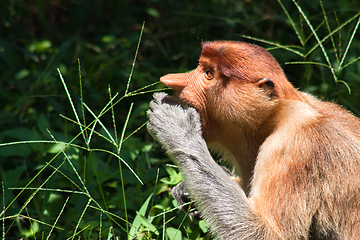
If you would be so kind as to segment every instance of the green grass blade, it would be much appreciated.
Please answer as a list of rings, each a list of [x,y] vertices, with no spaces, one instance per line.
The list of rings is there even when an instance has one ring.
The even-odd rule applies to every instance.
[[[116,122],[115,117],[113,101],[111,93],[111,88],[109,84],[108,87],[108,92],[110,100],[110,105],[112,117],[114,132],[116,145],[118,143],[117,132]]]
[[[98,135],[100,137],[111,143],[112,143],[111,139],[110,139],[106,137],[102,134],[98,132],[93,128],[95,128],[94,125],[96,121],[96,118],[94,121],[87,126],[84,126],[83,124],[84,129],[88,129],[91,125],[93,126],[90,132],[89,137],[90,142],[91,140],[93,132],[94,133]],[[60,116],[70,122],[75,123],[73,124],[78,124],[78,122],[76,122],[76,121],[65,116],[60,114]],[[83,150],[84,148],[78,145],[75,146],[82,148]],[[91,149],[85,149],[85,150],[89,151]]]
[[[298,29],[297,28],[295,23],[291,17],[287,10],[283,4],[281,0],[278,0],[278,2],[282,8],[287,17],[291,24],[302,46],[306,45],[305,44],[305,43]]]
[[[305,57],[306,57],[312,53],[316,48],[320,46],[320,44],[324,42],[330,37],[334,34],[341,30],[342,28],[351,22],[360,15],[360,13],[358,13],[352,17],[335,29],[330,33],[327,35],[319,42],[310,49],[304,56]]]
[[[71,96],[67,88],[67,86],[64,80],[59,68],[57,70],[64,87],[65,90],[69,101],[70,103],[75,116],[80,128],[81,133],[83,136],[85,142],[86,142],[86,138],[84,133],[82,127],[80,120],[75,107],[72,100]]]
[[[348,44],[346,48],[345,52],[339,65],[338,70],[342,68],[341,67],[344,61],[349,50],[350,46],[353,41],[355,34],[356,33],[360,23],[360,16],[359,18],[354,29]]]
[[[129,94],[128,93],[129,88],[133,73],[133,69],[134,70],[137,57],[139,48],[140,47],[140,43],[142,38],[142,35],[144,30],[145,22],[143,22],[143,23],[140,34],[137,47],[136,49],[135,56],[133,61],[131,70],[128,80],[125,92],[124,96],[125,95]]]
[[[145,201],[138,212],[137,213],[136,217],[135,217],[129,232],[128,233],[128,238],[126,239],[130,240],[134,239],[136,233],[138,228],[139,228],[141,224],[141,220],[139,215],[145,216],[147,210],[151,199],[153,195],[152,193]]]
[[[127,126],[131,113],[133,107],[133,103],[131,103],[127,116],[127,117],[124,124],[120,140],[119,145],[117,150],[118,154],[120,153],[123,142],[124,136]]]
[[[296,61],[294,62],[288,62],[284,63],[287,65],[296,64],[300,64],[304,65],[305,64],[313,65],[317,65],[325,67],[328,67],[328,65],[318,62],[306,61]]]
[[[57,171],[53,171],[50,175],[28,198],[22,206],[14,218],[13,222],[9,225],[8,232],[7,230],[6,235],[11,228],[14,223],[21,214],[21,213],[30,202],[40,190],[49,180],[56,172]],[[27,188],[40,174],[49,164],[46,164],[31,180],[27,183],[23,190],[19,192],[17,196],[13,199],[6,209],[4,210],[2,214],[5,213],[5,212],[15,201]],[[60,166],[56,169],[59,169],[62,165],[61,163]],[[51,161],[56,158],[54,157]]]
[[[322,51],[327,63],[328,63],[328,66],[331,70],[331,72],[334,78],[335,82],[337,82],[337,77],[334,71],[328,55],[319,37],[313,27],[305,13],[303,11],[299,4],[294,0],[292,0],[305,20],[308,26],[314,35]]]
[[[315,31],[316,33],[325,22],[325,19],[315,28]],[[313,37],[313,33],[311,32],[307,38],[305,40],[305,44]]]
[[[86,103],[84,103],[85,108],[88,110],[95,119],[96,120],[93,126],[95,126],[96,122],[98,122],[106,133],[110,139],[112,143],[112,144],[116,146],[116,141],[115,141],[110,133],[104,125],[99,118],[99,117],[101,114],[100,112],[99,116],[96,116],[92,110],[88,107]]]
[[[67,160],[77,177],[81,184],[82,184],[83,188],[88,195],[90,195],[88,190],[86,186],[78,172],[72,162],[68,155],[64,150],[63,148],[61,151]],[[55,141],[57,142],[55,138],[51,133],[48,129],[48,131],[49,133],[54,140]]]
[[[348,63],[344,66],[337,71],[340,71],[348,66],[352,64],[360,59],[360,57],[357,58]]]
[[[50,238],[51,234],[53,231],[59,219],[65,208],[65,205],[66,207],[68,201],[70,197],[68,196],[61,210],[60,211],[60,212],[55,221],[53,225],[52,226],[51,230],[50,230],[48,235],[46,239],[47,240]]]
[[[127,127],[128,122],[132,111],[133,105],[133,103],[132,102],[128,111],[127,117],[124,124],[120,140],[119,145],[117,150],[118,156],[120,153],[123,142],[125,131]],[[122,170],[121,164],[120,162],[118,163],[119,167],[119,172],[121,180],[122,193],[123,195],[124,209],[126,221],[128,221],[127,207],[126,200],[124,185]],[[126,223],[126,228],[127,232],[129,231],[128,227],[130,226],[127,224]]]
[[[284,49],[294,53],[302,57],[304,57],[304,54],[300,52],[286,46],[281,44],[277,43],[262,39],[253,37],[252,36],[244,35],[239,35],[239,36],[249,39],[264,43],[272,45],[282,49]]]
[[[331,32],[331,30],[330,25],[328,21],[327,15],[325,11],[325,9],[321,0],[320,0],[320,4],[322,11],[323,15],[327,28],[329,32],[330,34]],[[333,48],[333,50],[338,64],[339,62],[339,57],[337,51],[337,50],[333,36],[331,34],[330,38]]]
[[[3,210],[0,215],[0,216],[5,215],[5,210],[6,212],[5,205],[5,192],[4,183],[2,180],[2,184],[3,200],[2,198],[3,202]],[[3,221],[2,228],[2,239],[5,240],[5,218],[3,218],[2,223]]]
[[[103,212],[100,212],[100,218],[99,223],[100,221],[99,228],[99,239],[101,239],[102,227],[103,222],[102,224],[103,221],[102,220]]]
[[[77,229],[78,229],[82,219],[92,200],[93,199],[89,199],[84,209],[83,210],[81,215],[79,219],[78,218],[78,222],[73,233],[73,235],[71,239],[73,240],[77,234],[76,231],[77,233]]]
[[[83,104],[84,103],[83,96],[83,92],[82,77],[80,63],[80,59],[78,59],[78,70],[79,76],[80,92],[81,109],[83,121],[85,123],[83,123],[86,127],[86,121],[84,109]],[[84,132],[86,138],[84,139],[87,139],[88,138],[86,129]],[[88,141],[84,141],[88,144],[87,145],[89,144]]]

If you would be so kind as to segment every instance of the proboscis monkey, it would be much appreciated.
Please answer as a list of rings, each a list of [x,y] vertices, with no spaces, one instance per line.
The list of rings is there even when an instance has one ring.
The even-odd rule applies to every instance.
[[[201,215],[210,225],[212,233],[220,240],[261,239],[331,239],[356,240],[360,239],[360,120],[342,108],[332,103],[322,101],[310,95],[296,90],[288,81],[282,69],[269,52],[262,48],[248,43],[225,41],[203,42],[198,67],[191,72],[165,75],[160,81],[174,90],[176,96],[170,97],[163,93],[153,95],[154,99],[150,104],[148,130],[162,145],[178,165],[184,176],[184,184]],[[243,178],[241,187],[212,159],[207,147],[224,155],[236,169],[236,173]]]

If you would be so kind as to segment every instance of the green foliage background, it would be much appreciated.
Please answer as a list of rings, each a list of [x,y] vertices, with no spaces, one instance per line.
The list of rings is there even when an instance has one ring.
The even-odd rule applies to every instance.
[[[242,1],[210,0],[205,1],[155,0],[120,1],[78,0],[6,0],[0,2],[0,125],[1,226],[2,239],[133,239],[208,239],[204,222],[191,222],[187,216],[176,209],[168,190],[182,179],[176,168],[164,154],[159,145],[147,134],[145,113],[153,91],[159,91],[165,87],[157,81],[165,73],[187,71],[196,67],[201,41],[224,39],[253,42],[269,49],[283,67],[290,81],[297,87],[327,100],[336,101],[356,114],[360,114],[359,102],[360,74],[360,44],[358,32],[360,7],[357,0],[303,1],[248,0]],[[312,23],[313,32],[307,22]]]

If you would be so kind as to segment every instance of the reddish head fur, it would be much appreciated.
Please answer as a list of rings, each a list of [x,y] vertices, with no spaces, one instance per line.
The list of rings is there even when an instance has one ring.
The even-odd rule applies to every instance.
[[[249,82],[256,84],[261,78],[269,78],[275,83],[274,95],[280,98],[297,99],[299,98],[298,93],[288,81],[281,67],[272,55],[265,49],[255,45],[243,42],[221,41],[214,42],[203,42],[200,60],[200,65],[203,61],[212,63],[218,71],[222,73],[225,78]]]
[[[269,101],[269,94],[266,93],[266,85],[260,80],[266,78],[270,79],[274,85],[271,91],[271,99],[300,99],[298,92],[288,81],[281,67],[269,52],[262,48],[252,44],[242,42],[220,41],[203,43],[198,67],[194,70],[190,72],[177,74],[170,74],[161,78],[162,82],[174,90],[177,96],[182,100],[196,108],[201,113],[204,135],[207,141],[219,141],[218,137],[224,135],[218,133],[224,131],[220,129],[216,131],[219,126],[231,124],[238,125],[240,121],[243,129],[247,129],[254,131],[265,121],[270,112],[273,107],[273,101]],[[213,72],[213,78],[208,80],[207,71]],[[263,115],[259,118],[259,112]]]

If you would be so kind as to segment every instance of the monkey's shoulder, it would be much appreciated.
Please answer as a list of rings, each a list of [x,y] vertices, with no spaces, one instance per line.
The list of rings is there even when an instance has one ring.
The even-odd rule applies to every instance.
[[[350,135],[352,135],[356,138],[360,139],[360,119],[355,116],[341,106],[332,102],[323,101],[307,93],[302,93],[302,101],[294,100],[283,100],[282,107],[279,111],[277,119],[278,125],[285,128],[289,127],[293,129],[299,128],[303,130],[307,128],[317,129],[317,131],[329,129],[335,130],[338,132],[346,132],[350,131]]]
[[[255,165],[252,183],[252,193],[257,192],[272,181],[278,183],[284,180],[283,185],[287,184],[288,179],[293,179],[303,186],[310,184],[308,176],[314,179],[332,183],[330,187],[335,191],[336,187],[349,179],[357,178],[360,173],[360,133],[359,129],[360,123],[359,119],[341,107],[333,103],[325,102],[319,100],[309,95],[307,101],[289,101],[280,112],[282,114],[277,118],[277,126],[273,132],[267,137],[260,147]],[[292,186],[299,186],[292,183],[288,183]],[[346,179],[342,177],[337,176],[346,176]]]
[[[353,161],[357,168],[360,172],[360,120],[352,114],[340,106],[334,103],[322,101],[308,94],[304,94],[304,101],[289,100],[282,105],[283,109],[279,110],[279,114],[277,117],[275,130],[268,137],[261,146],[258,159],[262,156],[267,156],[271,155],[280,160],[282,156],[293,156],[292,161],[299,162],[306,164],[310,162],[319,162],[323,161],[335,163],[341,161]]]

